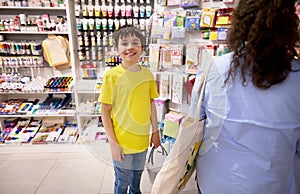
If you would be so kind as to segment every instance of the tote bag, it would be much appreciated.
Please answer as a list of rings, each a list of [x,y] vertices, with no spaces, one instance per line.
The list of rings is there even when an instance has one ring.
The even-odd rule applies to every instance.
[[[167,156],[163,165],[156,177],[152,187],[151,194],[175,194],[180,192],[185,186],[195,169],[195,161],[198,151],[200,147],[203,134],[203,128],[205,123],[205,119],[199,120],[199,118],[202,101],[205,85],[207,75],[211,65],[211,61],[207,68],[200,81],[199,88],[201,88],[200,95],[197,105],[197,108],[194,117],[190,117],[188,113],[181,122],[179,128],[179,132],[173,147],[168,156]]]

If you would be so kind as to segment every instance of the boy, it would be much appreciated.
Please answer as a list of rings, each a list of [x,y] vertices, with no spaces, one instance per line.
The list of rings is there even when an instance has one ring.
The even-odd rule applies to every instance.
[[[132,26],[121,28],[113,34],[114,43],[117,51],[122,60],[122,64],[108,71],[103,78],[103,84],[99,99],[101,103],[101,115],[105,130],[110,144],[114,167],[115,174],[114,193],[119,194],[127,193],[129,185],[129,193],[140,193],[140,180],[144,168],[148,146],[154,146],[156,149],[160,144],[157,120],[156,109],[153,99],[158,97],[154,78],[152,74],[148,69],[137,64],[139,60],[145,44],[145,38],[139,30]],[[149,138],[150,130],[150,123],[152,127],[151,139]]]

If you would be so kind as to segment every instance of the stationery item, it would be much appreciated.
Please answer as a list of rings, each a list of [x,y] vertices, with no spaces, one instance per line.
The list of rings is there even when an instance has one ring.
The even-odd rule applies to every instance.
[[[151,194],[171,193],[174,194],[179,193],[185,186],[187,182],[193,173],[195,169],[196,162],[195,160],[202,141],[204,124],[205,124],[205,119],[199,120],[200,111],[203,97],[206,79],[211,64],[210,62],[207,68],[200,81],[199,88],[200,92],[200,96],[197,104],[197,108],[194,117],[189,116],[189,114],[184,118],[180,124],[179,128],[179,132],[175,142],[161,169],[157,175],[152,188]],[[192,109],[190,108],[189,113]]]

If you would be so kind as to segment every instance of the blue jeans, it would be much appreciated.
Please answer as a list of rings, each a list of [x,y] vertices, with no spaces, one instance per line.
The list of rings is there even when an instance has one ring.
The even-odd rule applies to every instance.
[[[140,182],[142,173],[144,169],[147,151],[148,150],[142,151],[144,152],[133,154],[125,154],[125,158],[124,158],[123,162],[120,162],[113,160],[115,174],[114,193],[115,194],[127,194],[128,188],[129,185],[129,194],[141,194],[140,187]]]

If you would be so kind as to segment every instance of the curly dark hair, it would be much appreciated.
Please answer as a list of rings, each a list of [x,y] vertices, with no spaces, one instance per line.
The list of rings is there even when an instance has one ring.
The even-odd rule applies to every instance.
[[[243,82],[243,86],[247,84],[248,79],[252,77],[252,81],[255,86],[262,89],[267,89],[275,84],[280,83],[286,79],[291,70],[291,62],[297,54],[295,47],[297,41],[299,41],[299,34],[298,27],[299,19],[295,13],[295,1],[291,0],[241,0],[239,4],[234,11],[232,18],[232,25],[229,32],[227,41],[230,49],[234,53],[225,83],[229,80],[230,76],[233,80],[235,76],[240,70]]]

